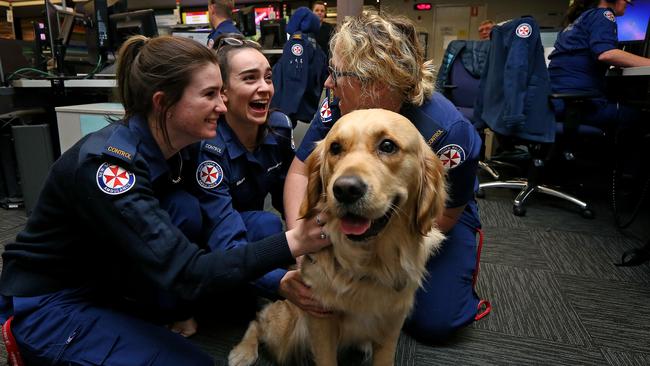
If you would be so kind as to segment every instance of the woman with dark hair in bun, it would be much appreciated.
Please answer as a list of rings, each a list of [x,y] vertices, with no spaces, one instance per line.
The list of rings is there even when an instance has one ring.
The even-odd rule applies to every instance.
[[[152,288],[152,293],[168,293],[180,299],[194,301],[203,296],[244,284],[275,268],[292,263],[296,257],[328,245],[327,239],[321,239],[321,229],[315,219],[303,219],[297,228],[223,253],[202,250],[187,238],[202,227],[198,202],[180,188],[186,146],[216,136],[217,119],[227,110],[222,99],[222,81],[215,52],[192,40],[167,36],[151,39],[137,35],[126,41],[119,51],[117,73],[119,95],[126,111],[125,118],[85,137],[62,155],[52,167],[37,204],[24,229],[5,249],[0,287],[0,319],[12,332],[17,346],[11,350],[13,357],[20,351],[25,364],[180,365],[214,365],[212,358],[183,337],[147,318],[159,309],[142,307],[133,289],[144,284]],[[144,305],[157,304],[151,300]]]

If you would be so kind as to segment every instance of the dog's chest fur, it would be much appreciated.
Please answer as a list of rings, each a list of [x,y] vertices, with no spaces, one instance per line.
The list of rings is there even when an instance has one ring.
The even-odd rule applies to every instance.
[[[331,247],[306,257],[301,267],[303,279],[312,289],[313,296],[326,307],[335,311],[340,319],[340,334],[343,342],[349,343],[368,340],[375,335],[385,333],[381,328],[388,325],[384,320],[388,318],[401,320],[410,310],[413,304],[415,292],[419,285],[420,278],[409,278],[407,273],[395,273],[395,277],[388,275],[380,278],[372,273],[343,267]],[[419,276],[424,276],[424,267]]]

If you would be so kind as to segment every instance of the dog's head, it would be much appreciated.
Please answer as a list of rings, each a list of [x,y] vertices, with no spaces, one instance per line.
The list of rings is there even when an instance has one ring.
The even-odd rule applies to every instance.
[[[402,230],[423,235],[427,234],[433,227],[435,219],[442,211],[446,197],[444,171],[442,164],[410,121],[399,114],[380,109],[354,111],[342,117],[333,127],[324,140],[319,143],[306,162],[309,179],[307,197],[303,203],[302,212],[311,217],[317,208],[326,209],[337,233],[354,242],[365,242],[377,236],[389,225],[400,225]]]

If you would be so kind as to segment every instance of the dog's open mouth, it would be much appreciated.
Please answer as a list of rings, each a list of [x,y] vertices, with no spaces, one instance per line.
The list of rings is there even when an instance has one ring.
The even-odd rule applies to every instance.
[[[395,198],[391,206],[384,215],[377,219],[373,220],[357,215],[349,213],[340,218],[341,231],[346,235],[348,239],[355,241],[364,241],[379,234],[388,223],[394,211],[394,207],[396,207],[399,199]]]

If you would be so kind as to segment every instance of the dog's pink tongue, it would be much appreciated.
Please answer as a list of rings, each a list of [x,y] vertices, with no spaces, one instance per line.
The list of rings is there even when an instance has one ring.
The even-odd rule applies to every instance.
[[[342,232],[346,235],[360,235],[366,232],[370,228],[371,222],[370,220],[366,218],[345,216],[341,220],[341,228]]]

